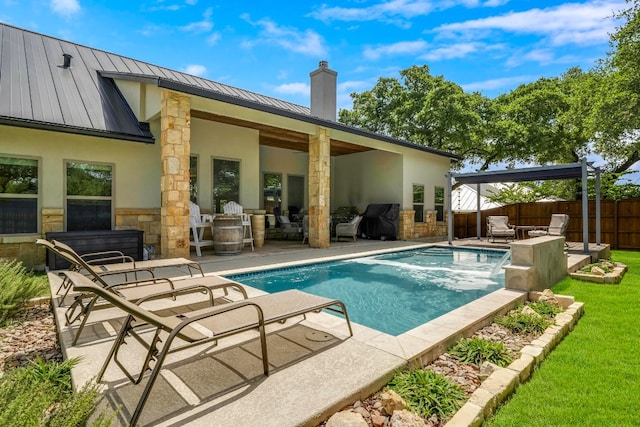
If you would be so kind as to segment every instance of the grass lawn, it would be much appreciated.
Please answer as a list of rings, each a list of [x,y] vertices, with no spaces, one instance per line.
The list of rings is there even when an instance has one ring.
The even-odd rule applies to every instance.
[[[577,301],[585,302],[585,313],[575,328],[546,359],[528,382],[520,386],[512,397],[485,426],[636,426],[640,425],[640,293],[640,259],[638,252],[612,251],[612,260],[627,264],[629,270],[619,285],[604,285],[581,282],[567,277],[552,289],[557,294],[573,295]]]

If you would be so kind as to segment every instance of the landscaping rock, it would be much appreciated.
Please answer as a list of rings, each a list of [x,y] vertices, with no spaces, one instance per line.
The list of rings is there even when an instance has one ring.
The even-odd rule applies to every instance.
[[[343,411],[337,413],[330,417],[325,427],[368,427],[369,425],[360,414],[354,412],[348,411]]]
[[[524,306],[522,309],[521,313],[524,315],[527,315],[535,317],[540,317],[540,314],[539,314],[530,307],[528,306]]]
[[[371,420],[373,427],[383,427],[389,418],[381,415],[373,415],[371,419]]]
[[[418,415],[410,411],[404,409],[402,410],[396,410],[391,417],[389,425],[392,427],[428,427],[424,419]]]
[[[543,302],[545,302],[555,307],[561,307],[561,306],[558,300],[550,289],[545,289],[540,296],[538,300],[538,301]]]
[[[606,273],[603,269],[597,266],[595,266],[591,268],[591,274],[597,275],[600,276],[604,276]]]
[[[388,390],[383,392],[380,396],[382,402],[382,406],[385,412],[390,415],[394,413],[394,411],[398,410],[402,410],[407,407],[405,402],[394,390]]]

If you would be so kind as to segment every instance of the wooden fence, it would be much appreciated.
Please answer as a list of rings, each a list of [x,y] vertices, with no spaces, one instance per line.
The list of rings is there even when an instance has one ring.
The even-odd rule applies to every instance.
[[[582,201],[559,201],[554,202],[520,203],[482,211],[481,216],[481,224],[482,236],[486,236],[486,217],[492,215],[508,215],[511,224],[522,226],[527,225],[548,225],[552,213],[566,213],[570,216],[566,237],[568,241],[577,242],[582,242],[583,238],[582,219]],[[640,250],[640,199],[627,199],[617,201],[601,200],[601,242],[610,244],[612,249]],[[477,237],[476,227],[477,213],[454,213],[454,237],[460,238]],[[589,242],[595,242],[596,217],[595,202],[589,200]]]

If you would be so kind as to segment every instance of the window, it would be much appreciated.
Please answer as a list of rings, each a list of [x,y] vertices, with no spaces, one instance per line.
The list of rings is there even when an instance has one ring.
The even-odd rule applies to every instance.
[[[190,156],[190,201],[197,204],[198,202],[198,156]]]
[[[273,214],[278,215],[282,213],[281,208],[282,184],[282,175],[273,173],[264,173],[263,177],[264,181],[263,192],[263,196],[264,208],[268,214]]]
[[[420,185],[414,184],[413,187],[413,208],[415,212],[414,222],[418,223],[419,222],[424,222],[424,185]]]
[[[38,160],[34,159],[7,157],[0,156],[0,234],[38,233],[38,194],[39,190],[38,167]]]
[[[213,159],[213,205],[216,213],[222,213],[224,205],[231,201],[239,202],[240,180],[240,162],[235,160]]]
[[[67,162],[66,167],[66,231],[103,230],[112,230],[112,205],[113,183],[113,166],[104,164],[94,164],[74,162]]]
[[[444,187],[440,187],[436,186],[434,189],[435,193],[434,194],[434,202],[436,213],[436,221],[444,221],[444,199],[445,201],[444,192]]]

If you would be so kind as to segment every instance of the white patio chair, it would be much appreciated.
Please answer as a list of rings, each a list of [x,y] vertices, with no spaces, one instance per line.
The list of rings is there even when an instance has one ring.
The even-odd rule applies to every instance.
[[[201,249],[202,247],[213,246],[214,242],[212,239],[205,239],[204,236],[205,231],[208,227],[211,231],[211,235],[213,236],[213,216],[205,214],[206,215],[201,214],[200,207],[196,204],[190,201],[190,226],[191,232],[190,247],[195,247],[197,256],[202,256]]]
[[[538,229],[529,231],[528,233],[530,237],[536,237],[549,235],[552,236],[565,236],[567,230],[569,219],[569,215],[565,214],[552,214],[549,226],[541,226],[537,227]]]
[[[504,237],[507,242],[511,237],[512,241],[516,236],[516,231],[513,225],[510,225],[508,216],[487,216],[487,239],[491,238],[494,243],[496,237]]]
[[[363,217],[357,214],[350,222],[346,223],[339,223],[336,225],[335,236],[335,241],[337,242],[341,236],[348,237],[352,237],[354,241],[357,241],[357,237],[358,229],[360,223]]]

